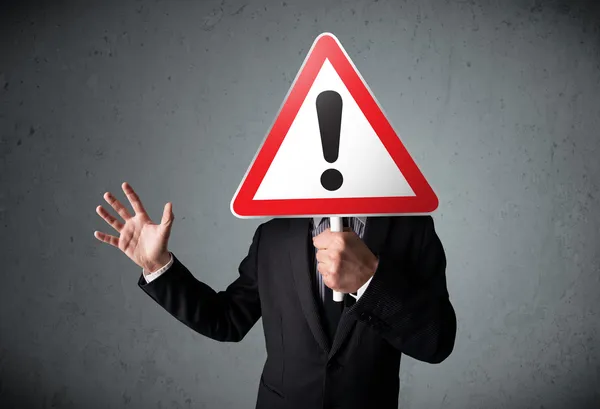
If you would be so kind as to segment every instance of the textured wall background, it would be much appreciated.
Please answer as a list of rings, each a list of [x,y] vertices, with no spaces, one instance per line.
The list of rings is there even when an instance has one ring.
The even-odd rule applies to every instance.
[[[0,252],[0,407],[11,408],[253,408],[265,352],[261,320],[240,344],[222,344],[193,333],[154,304],[136,285],[141,270],[115,249],[94,239],[93,230],[111,231],[94,211],[108,189],[124,199],[119,183],[127,180],[138,191],[151,216],[159,220],[164,202],[173,201],[176,218],[170,247],[198,277],[219,291],[233,280],[259,220],[237,220],[229,211],[230,199],[272,121],[315,36],[326,30],[337,34],[441,200],[434,218],[448,257],[447,279],[459,323],[455,352],[441,365],[428,365],[404,356],[401,372],[400,408],[600,408],[600,191],[600,17],[598,2],[514,1],[301,1],[251,2],[66,2],[4,2],[0,14]]]

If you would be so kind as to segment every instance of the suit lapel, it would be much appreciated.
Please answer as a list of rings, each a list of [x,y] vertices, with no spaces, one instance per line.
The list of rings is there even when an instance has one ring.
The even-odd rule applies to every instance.
[[[310,218],[293,218],[289,220],[289,230],[287,236],[287,245],[293,277],[302,309],[308,324],[316,340],[324,351],[329,352],[331,345],[330,341],[324,329],[319,312],[317,301],[315,298],[312,286],[310,261],[311,263],[312,258],[310,251],[314,251],[311,242],[309,248],[309,241],[311,240],[310,223]]]
[[[318,301],[315,297],[312,286],[310,263],[312,259],[310,251],[314,251],[311,244],[310,218],[289,218],[287,245],[293,277],[302,309],[308,324],[317,342],[328,354],[330,359],[337,352],[357,322],[348,313],[352,311],[354,303],[350,295],[345,294],[345,308],[340,318],[333,343],[329,340],[319,312]],[[368,248],[378,257],[386,241],[391,217],[383,216],[381,217],[371,217],[367,218],[363,239]]]
[[[390,222],[390,217],[384,216],[382,217],[368,217],[363,236],[363,240],[372,253],[379,256],[387,238]],[[347,314],[353,309],[354,302],[348,300],[352,296],[345,294],[345,307],[340,319],[329,355],[329,359],[338,351],[349,334],[356,324],[356,320]]]

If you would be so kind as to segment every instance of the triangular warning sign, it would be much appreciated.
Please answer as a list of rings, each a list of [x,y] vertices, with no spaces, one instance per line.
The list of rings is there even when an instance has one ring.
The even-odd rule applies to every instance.
[[[391,126],[365,82],[336,37],[328,32],[317,37],[291,87],[271,128],[254,158],[231,202],[231,212],[239,218],[302,216],[348,216],[395,215],[433,212],[439,206],[437,197]]]

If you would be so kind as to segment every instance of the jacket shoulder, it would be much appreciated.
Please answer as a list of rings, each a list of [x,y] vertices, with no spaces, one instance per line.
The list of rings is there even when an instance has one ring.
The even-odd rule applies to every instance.
[[[289,223],[289,219],[283,218],[272,218],[260,224],[259,226],[263,231],[266,230],[271,230],[276,229],[287,228],[287,227]]]
[[[406,216],[395,216],[391,217],[393,225],[397,228],[401,227],[405,229],[416,230],[425,229],[434,225],[433,217],[430,215],[410,215]]]
[[[261,237],[265,238],[270,237],[280,237],[281,233],[289,230],[290,219],[286,218],[273,218],[268,220],[261,223],[257,228],[257,230],[261,229],[260,230]]]

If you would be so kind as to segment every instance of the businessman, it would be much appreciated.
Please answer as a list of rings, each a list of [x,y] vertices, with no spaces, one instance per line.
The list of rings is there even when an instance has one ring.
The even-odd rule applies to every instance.
[[[445,277],[446,257],[430,216],[374,217],[344,217],[344,232],[330,232],[327,218],[275,218],[258,225],[247,254],[238,267],[239,276],[224,290],[217,292],[194,276],[167,246],[174,218],[171,202],[165,205],[160,225],[151,221],[138,196],[129,184],[123,183],[122,188],[136,214],[132,215],[109,191],[103,197],[124,221],[119,220],[101,206],[96,207],[98,214],[119,233],[119,237],[95,231],[96,238],[120,249],[143,270],[137,285],[178,320],[199,333],[219,341],[239,342],[259,319],[263,319],[267,356],[258,387],[256,409],[359,408],[396,409],[398,405],[400,357],[402,353],[428,363],[441,363],[453,350],[456,332],[456,316],[449,299]],[[332,301],[332,290],[346,293],[342,303]]]

